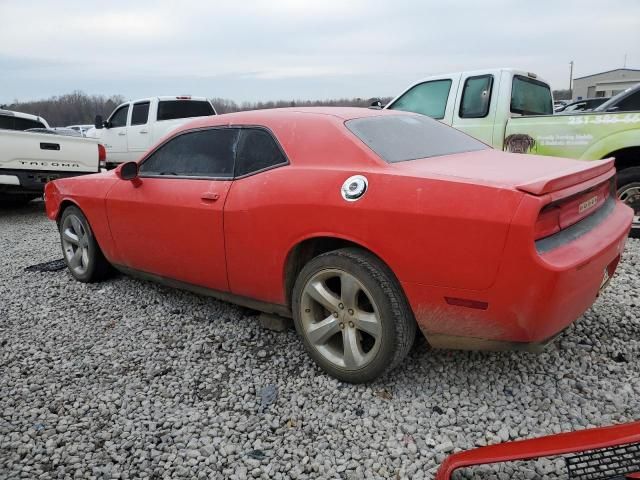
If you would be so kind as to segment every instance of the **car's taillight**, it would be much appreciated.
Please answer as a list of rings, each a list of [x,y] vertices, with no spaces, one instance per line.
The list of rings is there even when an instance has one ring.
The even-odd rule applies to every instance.
[[[101,144],[98,144],[99,165],[102,168],[106,167],[106,151],[105,147]]]
[[[609,181],[570,197],[553,203],[546,206],[541,210],[534,228],[534,239],[538,240],[554,234],[576,223],[595,212],[604,204],[611,194],[613,187],[612,181]]]
[[[553,205],[549,205],[541,211],[536,222],[534,230],[534,239],[537,240],[544,238],[560,231],[560,216],[561,210],[559,206]]]

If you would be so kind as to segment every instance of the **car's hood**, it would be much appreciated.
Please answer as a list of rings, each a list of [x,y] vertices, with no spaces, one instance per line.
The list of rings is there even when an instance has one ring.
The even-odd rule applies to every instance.
[[[404,174],[420,177],[447,177],[520,190],[536,195],[540,195],[572,186],[603,174],[613,169],[614,159],[591,161],[585,161],[554,157],[510,153],[489,149],[480,151],[421,159],[395,163],[393,167],[399,169]]]

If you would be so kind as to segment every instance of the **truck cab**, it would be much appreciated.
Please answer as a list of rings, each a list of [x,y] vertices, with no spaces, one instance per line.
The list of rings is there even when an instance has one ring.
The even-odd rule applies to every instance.
[[[409,111],[424,114],[461,130],[496,148],[502,149],[505,129],[509,117],[528,115],[553,115],[553,98],[549,84],[533,73],[509,68],[461,72],[428,77],[413,84],[390,102],[385,108]]]
[[[177,96],[163,96],[141,99],[124,103],[115,108],[105,122],[100,116],[96,117],[95,128],[87,132],[87,136],[97,138],[105,147],[107,156],[106,163],[108,168],[112,168],[123,162],[136,160],[154,144],[168,133],[193,118],[204,116],[215,115],[215,110],[211,103],[205,97]]]

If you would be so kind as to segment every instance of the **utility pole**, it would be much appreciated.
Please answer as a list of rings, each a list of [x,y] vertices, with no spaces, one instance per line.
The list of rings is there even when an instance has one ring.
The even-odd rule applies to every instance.
[[[572,91],[572,87],[573,69],[574,64],[573,60],[569,62],[570,68],[569,88],[569,91],[570,99],[573,99]]]
[[[624,58],[623,68],[626,68],[627,62],[627,53],[625,53]]]

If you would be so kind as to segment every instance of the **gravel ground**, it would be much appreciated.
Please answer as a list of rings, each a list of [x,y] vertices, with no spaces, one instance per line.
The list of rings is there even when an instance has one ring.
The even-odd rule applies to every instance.
[[[401,368],[374,385],[356,386],[341,383],[321,373],[307,357],[293,330],[279,334],[259,328],[256,313],[222,302],[120,276],[101,284],[87,285],[74,281],[67,272],[24,272],[25,266],[62,258],[55,226],[45,218],[41,202],[24,208],[0,211],[0,422],[0,478],[430,478],[449,452],[514,439],[634,420],[640,418],[640,318],[640,240],[630,240],[624,260],[604,297],[543,354],[430,351],[420,344]],[[562,462],[542,461],[518,470],[524,479],[561,472]],[[506,466],[500,478],[513,478]],[[481,478],[499,477],[486,473]]]

